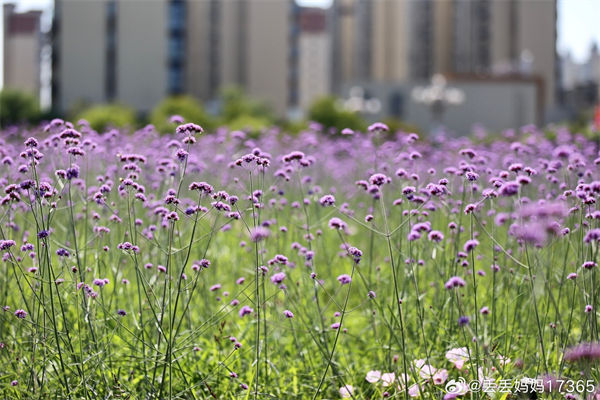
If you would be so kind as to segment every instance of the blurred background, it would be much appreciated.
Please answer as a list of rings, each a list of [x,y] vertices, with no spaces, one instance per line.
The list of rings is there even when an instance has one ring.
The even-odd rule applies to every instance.
[[[0,122],[5,125],[57,117],[88,119],[96,130],[112,125],[136,127],[152,122],[160,131],[173,129],[167,118],[175,113],[210,129],[224,124],[231,129],[259,130],[277,123],[287,129],[298,131],[314,120],[333,133],[346,127],[361,129],[374,120],[386,121],[392,128],[428,133],[443,126],[456,135],[468,134],[477,125],[496,131],[533,124],[567,121],[577,129],[591,128],[600,95],[600,0],[165,0],[3,0]]]

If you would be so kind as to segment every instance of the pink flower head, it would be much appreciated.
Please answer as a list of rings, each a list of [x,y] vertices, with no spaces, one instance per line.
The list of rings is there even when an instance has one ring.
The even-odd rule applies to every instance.
[[[464,364],[469,358],[469,353],[467,347],[457,348],[449,350],[446,354],[446,358],[451,362],[454,363],[455,367],[459,370],[463,368]]]

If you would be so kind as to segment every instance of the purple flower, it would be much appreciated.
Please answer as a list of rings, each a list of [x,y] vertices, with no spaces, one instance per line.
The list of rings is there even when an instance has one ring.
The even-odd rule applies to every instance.
[[[127,314],[127,312],[125,310],[121,309],[117,311],[117,314],[121,316],[126,316]]]
[[[369,291],[367,297],[371,299],[375,299],[376,297],[376,295],[374,291]]]
[[[179,115],[174,115],[172,116],[171,116],[169,121],[172,123],[181,124],[183,124],[185,121],[183,117]]]
[[[591,243],[593,241],[598,241],[600,238],[600,228],[596,228],[587,232],[585,236],[584,237],[584,242],[587,244]]]
[[[587,269],[592,269],[597,266],[597,263],[596,263],[592,261],[587,261],[582,264],[582,268]]]
[[[11,247],[16,246],[16,242],[13,240],[0,240],[0,250],[5,251],[9,250]]]
[[[97,278],[93,280],[93,284],[99,287],[103,287],[106,283],[104,279],[101,279]]]
[[[567,279],[572,280],[576,280],[578,278],[578,274],[576,273],[570,273],[567,277]]]
[[[216,284],[210,287],[210,291],[216,291],[220,289],[221,288],[221,284]]]
[[[214,189],[212,186],[205,182],[192,182],[189,187],[189,190],[196,190],[203,194],[209,194],[213,193]]]
[[[70,255],[70,253],[65,249],[61,249],[63,248],[56,250],[56,254],[59,256],[63,257],[67,257],[67,259]]]
[[[176,155],[180,162],[184,162],[187,158],[189,154],[188,152],[183,149],[179,149],[176,154]]]
[[[416,231],[412,230],[411,230],[407,236],[407,240],[410,241],[415,241],[421,238],[422,237],[420,233]]]
[[[373,185],[377,186],[381,186],[387,183],[389,178],[382,174],[378,173],[373,175],[369,178],[369,182]]]
[[[513,196],[518,194],[520,185],[519,182],[515,181],[509,181],[504,183],[503,183],[498,190],[499,194],[502,196],[506,197]]]
[[[352,279],[349,275],[345,274],[341,274],[343,275],[338,276],[337,280],[343,285],[351,283]]]
[[[464,251],[468,253],[469,252],[473,251],[479,244],[479,241],[475,240],[477,239],[473,239],[471,240],[467,240],[467,241],[464,246]]]
[[[357,264],[360,263],[361,259],[363,255],[362,251],[355,247],[349,247],[348,249],[348,253],[352,256],[354,260]]]
[[[264,227],[260,226],[253,228],[250,235],[250,240],[254,242],[258,242],[269,237],[270,235],[270,230]]]
[[[181,125],[176,128],[176,133],[179,134],[184,133],[188,135],[193,135],[197,133],[202,133],[204,129],[200,126],[192,123],[188,123],[188,124]]]
[[[22,319],[24,319],[27,315],[28,314],[25,310],[21,309],[19,309],[15,311],[14,315],[19,318]]]
[[[444,236],[442,232],[436,230],[432,230],[434,231],[429,232],[428,237],[429,240],[437,243],[441,242],[444,238]]]
[[[368,131],[371,132],[378,132],[383,131],[388,132],[389,130],[388,126],[385,124],[380,122],[376,122],[368,127]]]
[[[329,224],[328,224],[331,229],[345,230],[347,228],[347,224],[342,220],[340,218],[334,217],[330,219]]]
[[[38,142],[35,138],[31,137],[24,142],[24,145],[27,147],[36,147],[38,146]]]
[[[568,362],[573,362],[583,360],[590,361],[600,359],[600,343],[582,343],[568,349],[564,351],[564,359]]]
[[[243,306],[239,311],[239,315],[240,317],[244,317],[246,315],[251,314],[255,311],[253,309],[246,305],[247,306]]]
[[[290,311],[289,310],[285,310],[283,313],[286,318],[294,318],[294,314]]]
[[[453,276],[445,283],[444,287],[448,290],[459,287],[464,287],[466,286],[466,282],[461,278],[457,276]]]
[[[334,322],[331,326],[331,329],[335,330],[339,329],[340,325],[339,321],[338,323],[337,321],[335,324]]]
[[[470,323],[470,318],[467,316],[462,316],[458,318],[458,325],[461,327],[463,327]]]
[[[335,202],[335,197],[332,195],[324,195],[319,201],[319,203],[323,206],[333,206]]]
[[[285,279],[286,278],[286,274],[282,272],[274,274],[271,278],[271,282],[276,285],[278,285],[282,283]]]
[[[469,171],[468,170],[465,174],[466,178],[470,181],[472,182],[476,181],[479,177],[480,176],[476,173]]]

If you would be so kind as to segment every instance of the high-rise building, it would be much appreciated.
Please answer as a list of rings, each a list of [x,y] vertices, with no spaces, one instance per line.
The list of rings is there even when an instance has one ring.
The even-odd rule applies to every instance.
[[[500,75],[526,75],[540,77],[543,84],[543,100],[546,110],[553,106],[556,94],[557,59],[556,50],[556,0],[411,0],[407,1],[387,0],[334,0],[330,16],[333,46],[333,68],[340,73],[334,75],[334,87],[338,92],[344,82],[390,82],[428,80],[435,72],[452,76],[472,76],[480,79]]]
[[[299,23],[300,29],[298,49],[299,53],[299,59],[298,72],[299,76],[298,83],[299,100],[298,104],[300,109],[305,111],[316,98],[331,93],[331,39],[327,31],[327,16],[325,10],[316,8],[305,8],[300,11],[300,18]]]
[[[16,13],[14,4],[4,4],[3,9],[3,83],[4,87],[29,92],[39,98],[40,92],[40,74],[41,58],[42,36],[40,30],[40,23],[41,11],[31,11],[24,13]]]
[[[204,101],[214,99],[223,86],[234,84],[242,86],[250,96],[269,102],[279,115],[284,115],[288,106],[290,85],[288,79],[289,16],[291,0],[159,0],[147,1],[125,0],[103,0],[75,1],[55,0],[55,12],[53,26],[53,104],[62,110],[67,110],[81,102],[94,104],[115,101],[127,103],[142,113],[148,112],[165,96],[173,94],[190,94]]]

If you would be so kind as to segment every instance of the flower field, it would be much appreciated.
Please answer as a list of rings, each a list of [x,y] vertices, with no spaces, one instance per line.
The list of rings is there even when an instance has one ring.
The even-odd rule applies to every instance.
[[[598,242],[600,238],[600,165],[598,143],[559,127],[541,129],[531,126],[494,136],[486,134],[457,138],[388,132],[387,125],[374,124],[364,133],[347,130],[336,136],[315,128],[291,136],[274,127],[257,137],[225,129],[205,133],[200,126],[183,121],[173,134],[160,135],[151,125],[134,133],[114,130],[98,134],[84,120],[74,124],[55,119],[45,127],[4,130],[0,145],[2,188],[0,238],[0,361],[0,392],[5,399],[369,399],[393,398],[450,399],[562,398],[600,400],[600,378]]]

